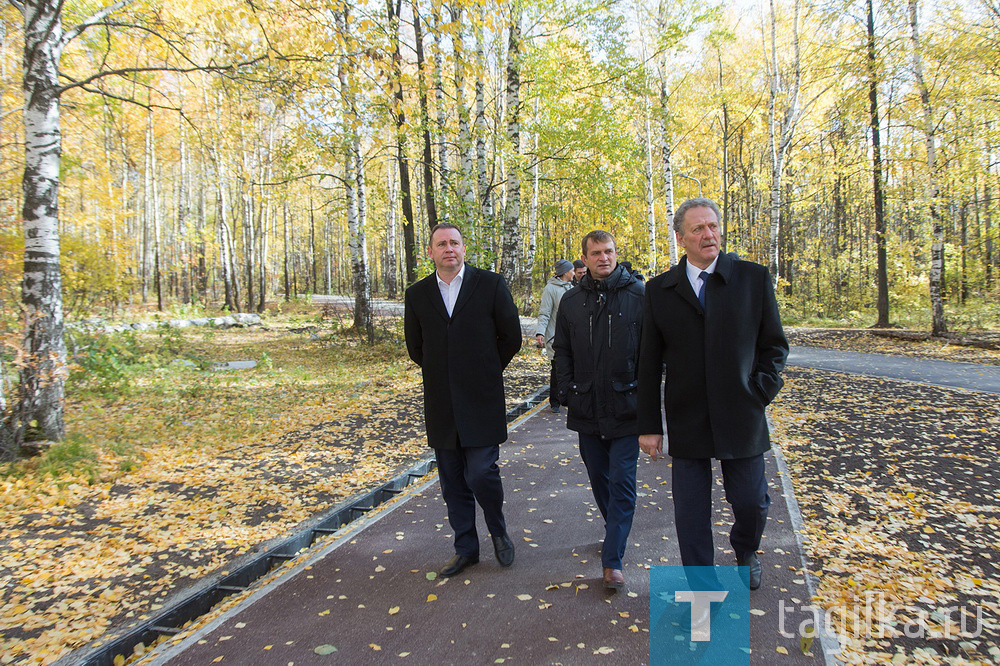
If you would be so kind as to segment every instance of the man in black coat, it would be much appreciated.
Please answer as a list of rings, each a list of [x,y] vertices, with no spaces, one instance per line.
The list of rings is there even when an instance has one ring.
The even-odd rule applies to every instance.
[[[720,460],[726,497],[736,518],[729,537],[744,581],[751,590],[760,586],[761,565],[757,555],[770,503],[766,484],[763,453],[771,447],[765,411],[784,383],[780,376],[789,350],[767,268],[720,253],[719,208],[710,198],[689,199],[678,208],[673,221],[676,238],[687,254],[675,267],[649,281],[646,290],[639,373],[638,418],[641,448],[654,460],[663,453],[662,422],[659,391],[665,363],[666,377],[663,393],[671,467],[676,528],[683,566],[713,566],[714,554],[711,520],[712,458]]]
[[[618,263],[614,238],[606,231],[594,230],[582,240],[583,259],[588,270],[578,285],[563,296],[558,311],[554,344],[559,402],[568,406],[567,428],[578,432],[580,452],[588,472],[594,497],[605,522],[605,536],[602,548],[603,581],[606,588],[617,589],[625,585],[622,561],[635,510],[636,492],[636,468],[639,451],[636,406],[637,369],[643,304],[643,285],[625,263]]]
[[[455,556],[441,569],[441,576],[453,576],[479,561],[479,542],[476,526],[476,502],[482,508],[500,565],[509,566],[514,560],[514,546],[508,536],[503,511],[503,489],[498,466],[499,444],[507,440],[505,405],[502,372],[520,348],[522,340],[517,310],[506,284],[500,275],[464,263],[465,247],[461,232],[454,224],[442,223],[432,229],[428,253],[436,267],[435,272],[406,289],[404,327],[408,356],[422,368],[426,428],[429,446],[435,449],[442,492],[455,538]]]

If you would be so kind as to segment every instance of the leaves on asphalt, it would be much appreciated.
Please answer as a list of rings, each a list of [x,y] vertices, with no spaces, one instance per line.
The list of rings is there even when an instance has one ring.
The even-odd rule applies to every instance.
[[[852,662],[888,661],[902,653],[904,660],[948,663],[989,662],[1000,631],[1000,579],[997,572],[995,543],[1000,517],[997,494],[1000,453],[1000,403],[995,395],[799,368],[786,370],[786,386],[773,406],[774,436],[785,455],[805,523],[805,538],[819,583],[817,602],[830,613],[835,628],[846,637],[845,657]],[[982,611],[981,635],[976,635],[977,621],[969,616],[962,632],[961,609]]]

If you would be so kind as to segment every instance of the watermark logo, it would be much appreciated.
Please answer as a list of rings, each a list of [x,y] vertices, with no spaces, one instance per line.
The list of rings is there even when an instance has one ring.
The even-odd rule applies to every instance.
[[[884,593],[877,591],[867,591],[863,599],[857,596],[848,604],[831,605],[824,608],[810,604],[797,604],[779,600],[778,609],[778,633],[785,638],[814,636],[818,626],[824,626],[839,637],[842,646],[850,639],[878,639],[902,637],[916,639],[948,640],[957,638],[968,639],[978,638],[983,633],[983,608],[977,605],[936,607],[932,605],[925,607],[887,603]]]
[[[650,661],[654,665],[724,664],[738,666],[749,664],[751,652],[746,624],[751,609],[749,592],[741,580],[737,567],[682,567],[656,566],[651,569],[650,619]]]

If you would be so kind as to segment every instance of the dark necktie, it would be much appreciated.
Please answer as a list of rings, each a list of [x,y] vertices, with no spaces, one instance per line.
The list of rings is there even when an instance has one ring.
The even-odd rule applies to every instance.
[[[706,285],[710,274],[706,271],[702,271],[699,276],[702,280],[702,284],[699,290],[698,295],[698,299],[703,308],[705,307],[705,299]]]

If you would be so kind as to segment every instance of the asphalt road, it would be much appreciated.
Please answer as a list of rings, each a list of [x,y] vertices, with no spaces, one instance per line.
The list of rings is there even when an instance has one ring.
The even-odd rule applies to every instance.
[[[872,353],[839,351],[810,347],[792,346],[787,365],[838,372],[901,380],[947,387],[1000,394],[1000,366],[956,362]]]

